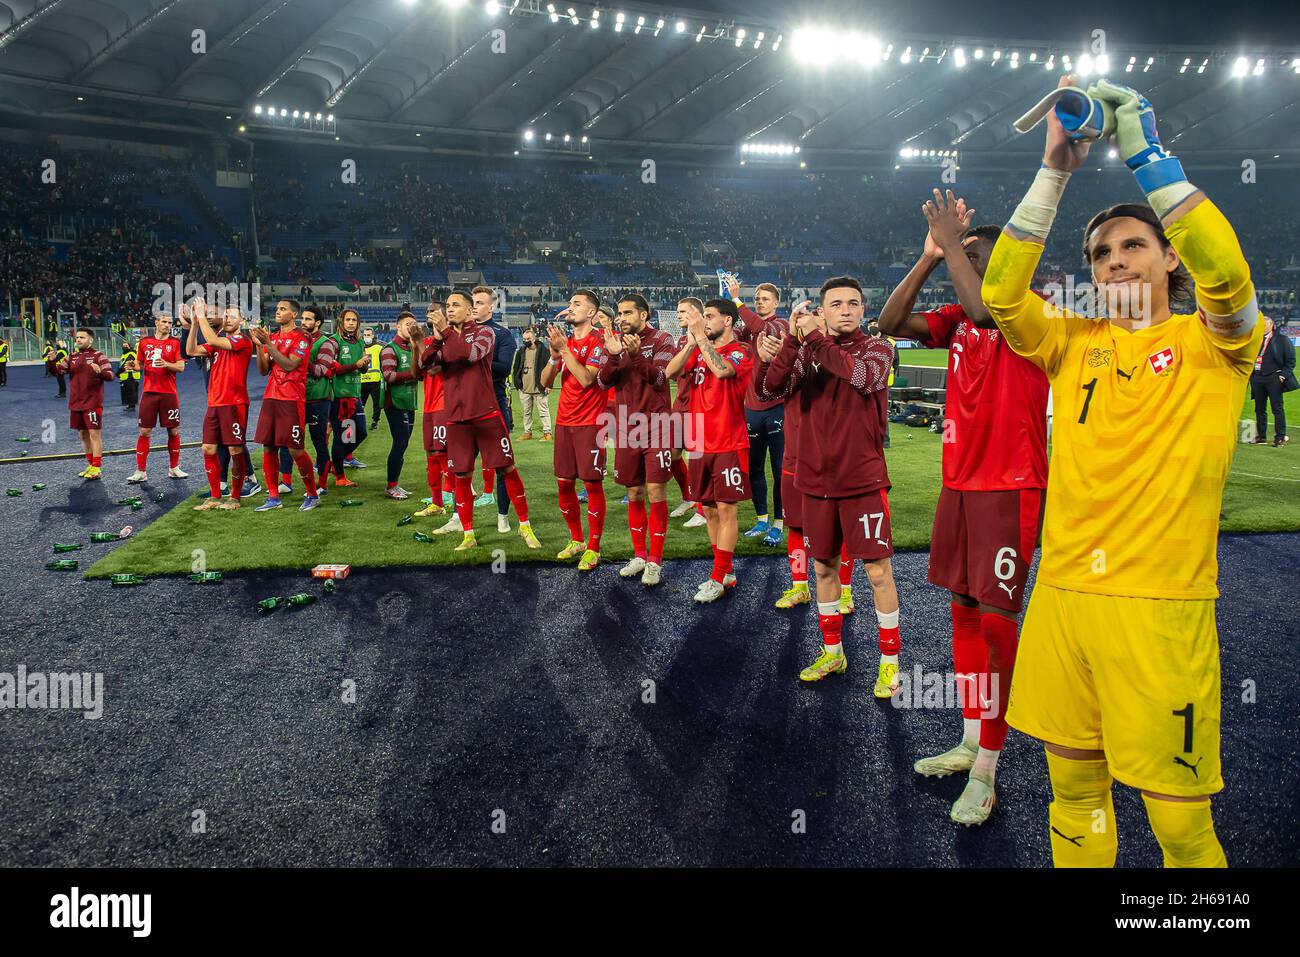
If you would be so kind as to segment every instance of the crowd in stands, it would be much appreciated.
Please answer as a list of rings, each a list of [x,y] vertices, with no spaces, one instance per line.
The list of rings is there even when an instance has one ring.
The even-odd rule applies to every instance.
[[[891,288],[918,256],[925,229],[920,211],[935,171],[859,173],[659,167],[656,183],[643,183],[638,168],[600,170],[517,161],[466,162],[334,148],[305,150],[274,143],[259,151],[253,184],[261,265],[218,250],[229,234],[196,182],[196,167],[189,161],[141,157],[123,152],[62,150],[54,144],[0,146],[9,175],[0,182],[0,303],[40,294],[48,310],[70,310],[89,320],[147,311],[152,286],[178,274],[197,282],[251,281],[335,285],[345,294],[373,302],[427,301],[446,285],[449,270],[483,271],[491,285],[530,286],[539,280],[551,286],[536,303],[550,303],[580,284],[615,292],[636,289],[663,303],[699,289],[697,277],[725,267],[749,283],[772,280],[786,290],[817,287],[819,277],[835,271],[858,275],[867,286]],[[1237,227],[1257,285],[1281,290],[1269,294],[1272,309],[1294,309],[1300,281],[1300,221],[1277,211],[1297,206],[1296,184],[1261,171],[1259,183],[1242,183],[1236,171],[1207,171],[1195,175]],[[1131,177],[1120,169],[1075,174],[1044,256],[1039,283],[1086,280],[1080,242],[1083,226],[1092,213],[1109,204],[1142,199]],[[953,188],[974,206],[976,223],[1004,223],[1021,196],[1029,173],[962,173]],[[55,160],[55,182],[42,181],[44,154]],[[340,169],[348,158],[355,159],[355,182],[345,182]]]

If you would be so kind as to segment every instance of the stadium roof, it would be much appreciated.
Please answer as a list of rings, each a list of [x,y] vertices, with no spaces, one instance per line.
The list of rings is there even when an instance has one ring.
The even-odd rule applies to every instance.
[[[798,146],[804,158],[900,157],[902,150],[960,150],[964,157],[1037,152],[1041,138],[1015,136],[1010,122],[1051,87],[1069,58],[1075,69],[1092,40],[1018,40],[904,32],[871,36],[882,21],[865,19],[860,29],[810,30],[778,6],[731,5],[742,13],[703,14],[679,7],[508,0],[0,0],[0,109],[55,126],[113,124],[193,134],[318,137],[371,145],[509,153],[516,149],[628,158],[650,148],[694,158],[739,156],[742,144]],[[1265,151],[1300,157],[1300,48],[1135,45],[1108,49],[1110,77],[1143,88],[1157,105],[1164,141],[1176,150]],[[791,154],[778,150],[755,157],[757,162],[789,160]],[[1006,35],[1026,30],[1006,23]]]

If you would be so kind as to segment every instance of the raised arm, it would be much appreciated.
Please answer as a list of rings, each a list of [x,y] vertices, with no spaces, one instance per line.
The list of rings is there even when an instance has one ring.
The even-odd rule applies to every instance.
[[[967,239],[965,235],[975,211],[966,207],[964,200],[957,198],[950,189],[944,195],[934,188],[933,197],[922,208],[930,228],[930,235],[939,245],[959,303],[972,324],[981,329],[995,329],[995,323],[981,299],[982,278],[967,255],[966,245],[977,241],[973,238]]]
[[[877,321],[882,333],[893,337],[929,341],[931,334],[925,314],[913,312],[916,298],[938,265],[943,262],[944,254],[932,236],[927,234],[922,255],[891,293],[882,309]]]

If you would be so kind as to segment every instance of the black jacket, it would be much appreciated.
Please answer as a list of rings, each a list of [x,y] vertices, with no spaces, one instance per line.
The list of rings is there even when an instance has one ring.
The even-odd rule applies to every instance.
[[[1252,372],[1252,380],[1263,381],[1278,375],[1284,376],[1283,392],[1287,392],[1300,389],[1300,383],[1295,374],[1296,357],[1295,348],[1287,335],[1275,326],[1266,348],[1262,348],[1260,355],[1261,363],[1260,368]]]

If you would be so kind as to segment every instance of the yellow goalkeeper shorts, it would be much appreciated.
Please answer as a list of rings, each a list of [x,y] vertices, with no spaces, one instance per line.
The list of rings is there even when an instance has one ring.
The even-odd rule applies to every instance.
[[[1040,740],[1068,747],[1104,751],[1113,777],[1131,787],[1174,796],[1205,796],[1222,790],[1220,754],[1220,672],[1214,602],[1210,600],[1151,599],[1102,595],[1071,591],[1040,583],[1033,590],[1023,624],[1006,718],[1011,726]]]

